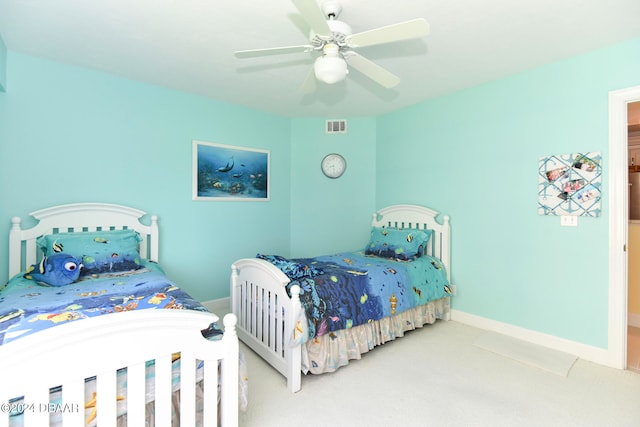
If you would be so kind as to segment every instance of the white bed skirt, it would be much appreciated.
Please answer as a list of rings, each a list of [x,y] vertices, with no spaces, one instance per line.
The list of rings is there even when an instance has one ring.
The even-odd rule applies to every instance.
[[[306,373],[319,374],[336,371],[339,367],[349,364],[349,360],[360,359],[362,355],[377,346],[403,336],[406,331],[413,330],[427,324],[433,324],[438,319],[450,319],[450,298],[443,298],[390,317],[385,318],[351,328],[326,334],[308,341],[302,348],[302,371]]]

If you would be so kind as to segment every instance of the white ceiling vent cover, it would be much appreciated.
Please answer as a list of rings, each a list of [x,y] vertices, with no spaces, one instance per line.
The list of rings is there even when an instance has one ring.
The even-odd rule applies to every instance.
[[[326,123],[326,132],[329,133],[346,133],[347,129],[346,120],[327,120]]]

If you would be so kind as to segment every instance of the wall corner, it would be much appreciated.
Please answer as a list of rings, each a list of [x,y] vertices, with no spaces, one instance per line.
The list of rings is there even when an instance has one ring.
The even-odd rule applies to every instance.
[[[0,36],[0,92],[6,92],[6,78],[7,72],[6,74],[7,64],[7,50],[1,35]]]

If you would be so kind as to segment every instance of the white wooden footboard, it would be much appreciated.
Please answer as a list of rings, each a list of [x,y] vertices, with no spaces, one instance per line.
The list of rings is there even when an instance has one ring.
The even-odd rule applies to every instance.
[[[214,314],[187,310],[141,310],[99,316],[63,324],[19,339],[0,347],[0,403],[2,407],[0,426],[9,426],[9,411],[14,408],[24,410],[24,426],[49,426],[51,412],[62,412],[63,426],[85,426],[85,379],[96,377],[95,421],[101,426],[116,426],[117,370],[127,368],[127,424],[133,426],[145,426],[145,362],[153,359],[155,378],[155,425],[171,426],[172,408],[172,354],[177,352],[181,354],[180,388],[180,424],[186,426],[196,426],[196,360],[204,360],[203,409],[203,426],[216,426],[219,419],[222,426],[238,426],[238,342],[235,330],[236,316],[228,315],[224,318],[225,332],[220,341],[209,341],[202,336],[201,331],[218,318]],[[62,404],[50,406],[50,387],[62,386]],[[218,361],[222,367],[218,374]],[[22,397],[21,401],[11,400]]]
[[[231,288],[232,311],[238,318],[237,332],[241,340],[287,378],[287,387],[292,393],[301,389],[301,345],[291,346],[290,339],[301,305],[299,298],[299,286],[293,286],[291,299],[288,295],[285,288],[290,279],[277,268],[264,259],[239,259],[232,265]]]

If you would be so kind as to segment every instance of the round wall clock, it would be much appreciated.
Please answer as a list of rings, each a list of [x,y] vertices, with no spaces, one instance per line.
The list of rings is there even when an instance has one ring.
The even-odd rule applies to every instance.
[[[321,163],[321,168],[323,173],[329,178],[333,179],[338,178],[343,175],[346,169],[346,161],[342,155],[335,153],[331,153],[324,157]]]

